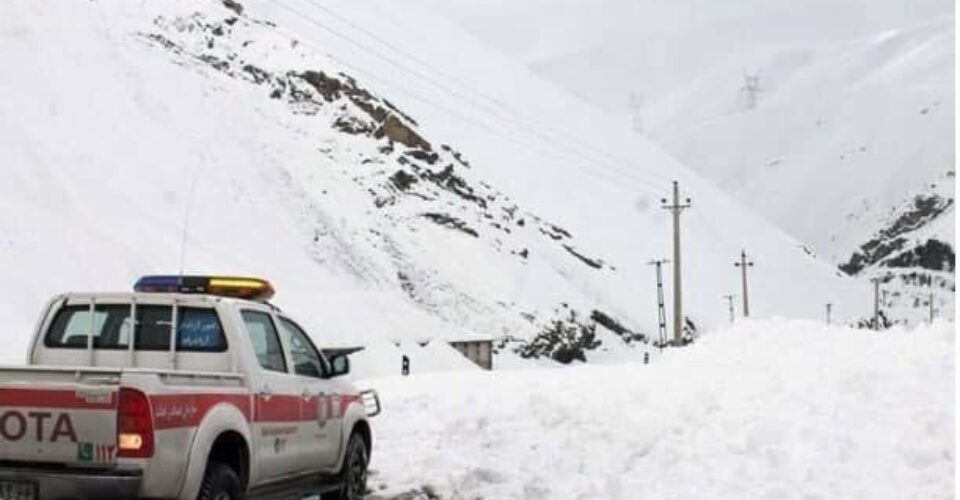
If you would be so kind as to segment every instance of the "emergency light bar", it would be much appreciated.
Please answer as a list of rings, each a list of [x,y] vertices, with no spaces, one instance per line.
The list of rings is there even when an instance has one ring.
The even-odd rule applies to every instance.
[[[167,293],[206,294],[239,298],[260,301],[266,301],[273,297],[275,290],[268,281],[256,278],[215,276],[154,275],[141,277],[135,284],[133,289],[137,292],[150,293]]]

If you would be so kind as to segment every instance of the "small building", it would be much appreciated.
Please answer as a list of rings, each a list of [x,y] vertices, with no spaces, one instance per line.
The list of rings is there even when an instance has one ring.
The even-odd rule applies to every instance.
[[[488,370],[492,370],[492,362],[493,354],[492,347],[493,341],[488,338],[486,339],[480,339],[458,340],[448,341],[451,346],[472,361],[482,368]]]
[[[446,343],[466,358],[485,370],[493,370],[493,339],[489,336],[461,330],[453,332],[447,332],[437,335],[431,335],[409,340],[424,348],[432,341],[441,341]],[[401,347],[402,343],[398,340],[393,340],[394,345]]]
[[[493,366],[493,341],[492,337],[467,330],[461,330],[440,335],[439,338],[445,341],[452,347],[468,359],[483,369],[488,370],[492,370]]]

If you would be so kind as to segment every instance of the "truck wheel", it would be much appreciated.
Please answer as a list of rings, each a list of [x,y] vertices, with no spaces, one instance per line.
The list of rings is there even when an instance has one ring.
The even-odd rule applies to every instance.
[[[241,487],[241,483],[235,471],[230,467],[224,464],[216,462],[212,462],[208,466],[204,476],[198,500],[242,500],[244,497]]]
[[[368,460],[369,455],[364,441],[359,433],[353,433],[349,439],[340,476],[341,483],[339,500],[357,500],[365,498]]]

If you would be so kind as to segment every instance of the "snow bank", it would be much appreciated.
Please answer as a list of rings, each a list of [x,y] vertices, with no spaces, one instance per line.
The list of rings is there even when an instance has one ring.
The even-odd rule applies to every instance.
[[[400,374],[403,353],[392,343],[388,341],[378,341],[367,345],[363,350],[349,356],[352,376],[357,379],[376,377],[384,377]]]
[[[742,323],[706,337],[688,349],[666,351],[649,364],[583,365],[565,369],[443,373],[368,381],[381,392],[385,412],[375,420],[378,447],[373,454],[371,488],[386,497],[430,491],[445,499],[576,498],[634,499],[745,498],[952,498],[954,461],[954,327],[952,323],[879,333],[827,327],[811,322],[778,320]]]
[[[411,374],[415,374],[436,371],[437,367],[435,361],[424,350],[417,342],[411,341],[405,341],[400,344],[400,349],[404,355],[406,355],[410,361],[410,370]]]
[[[411,374],[416,374],[440,371],[459,370],[475,370],[480,368],[449,345],[445,340],[435,339],[423,346],[415,342],[402,342],[399,349],[410,359],[410,368]]]
[[[462,370],[480,370],[479,366],[475,364],[443,340],[435,338],[425,346],[420,346],[417,342],[409,341],[402,342],[399,347],[388,341],[380,341],[369,344],[363,350],[351,355],[351,372],[354,379],[361,380],[382,377],[397,376],[401,374],[402,358],[405,354],[409,358],[411,375],[439,371]]]
[[[481,368],[458,351],[445,341],[436,339],[427,344],[422,350],[427,355],[431,358],[437,370],[445,371],[448,370],[480,370]]]

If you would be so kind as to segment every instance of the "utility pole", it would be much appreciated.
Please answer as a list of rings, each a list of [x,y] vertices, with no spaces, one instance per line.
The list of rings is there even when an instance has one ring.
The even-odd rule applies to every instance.
[[[722,295],[728,302],[729,318],[731,323],[734,323],[735,319],[735,312],[733,300],[737,296],[733,294]]]
[[[753,267],[754,263],[751,261],[748,262],[745,250],[742,250],[740,261],[734,263],[735,266],[741,268],[742,280],[743,313],[744,317],[749,317],[748,289],[747,288],[747,267]]]
[[[673,220],[673,299],[674,345],[679,347],[682,343],[683,322],[681,284],[680,217],[682,210],[690,207],[690,199],[686,198],[684,203],[681,205],[678,183],[677,181],[672,181],[672,203],[668,205],[666,199],[661,200],[663,204],[662,208],[669,210],[672,214]]]
[[[871,281],[874,285],[874,330],[880,331],[880,285],[881,281],[880,278],[872,278]]]
[[[664,300],[664,295],[662,277],[662,265],[671,262],[667,259],[655,259],[648,262],[648,265],[656,265],[657,294],[658,308],[658,319],[659,347],[661,351],[666,342],[667,330],[666,316]]]
[[[632,127],[635,132],[639,133],[643,133],[643,118],[644,98],[641,93],[631,92],[630,95],[630,105],[632,116]]]
[[[827,325],[831,325],[831,313],[833,304],[831,303],[826,303],[826,321]]]
[[[747,109],[753,109],[756,107],[757,99],[757,95],[762,91],[759,84],[759,75],[751,75],[744,70],[744,86],[739,90],[746,94],[746,105]]]

